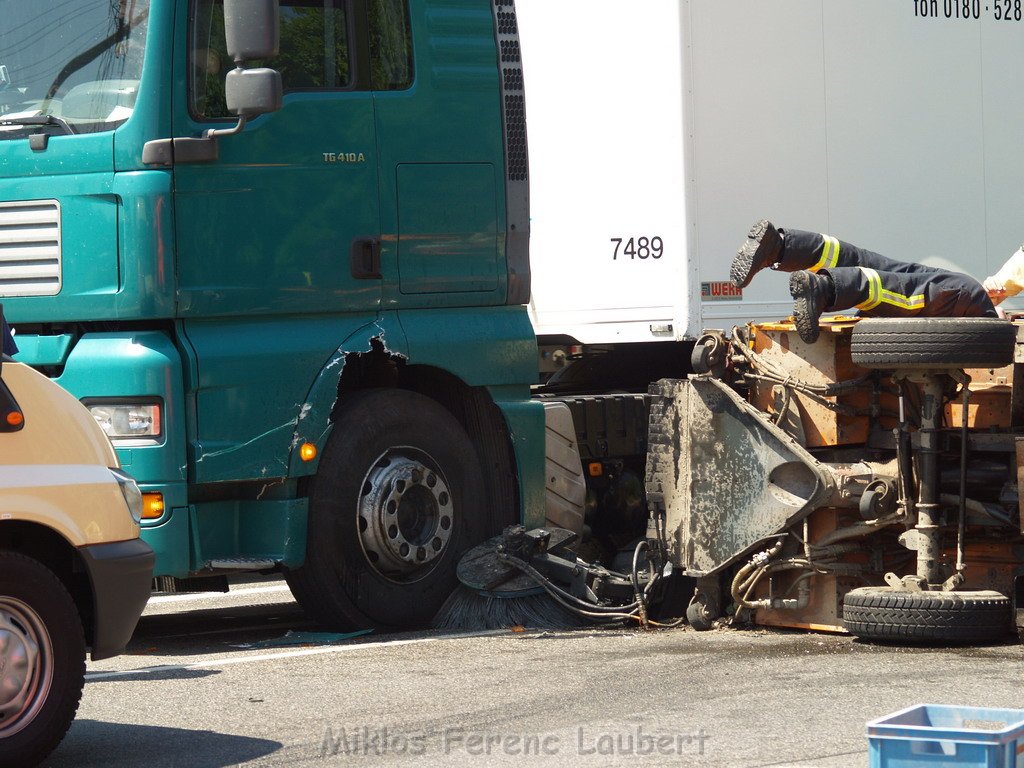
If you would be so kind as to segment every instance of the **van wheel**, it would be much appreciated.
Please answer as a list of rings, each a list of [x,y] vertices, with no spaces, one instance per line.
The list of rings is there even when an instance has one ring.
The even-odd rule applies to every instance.
[[[324,449],[310,498],[306,560],[302,567],[286,574],[290,587],[303,608],[325,627],[341,629],[426,626],[457,585],[455,569],[461,555],[493,533],[478,458],[468,435],[456,419],[437,402],[421,394],[400,390],[368,390],[348,397]]]
[[[932,592],[912,592],[886,587],[864,587],[848,591],[843,602],[843,623],[850,633],[861,639],[895,642],[940,643],[979,643],[997,641],[1005,637],[1011,629],[1011,601],[996,591]]]
[[[866,318],[859,321],[851,332],[851,355],[853,363],[866,368],[985,368],[1002,367],[1012,362],[1016,337],[1016,327],[1002,318]]]
[[[35,765],[54,749],[68,730],[79,704],[84,684],[85,645],[80,615],[70,595],[60,580],[40,562],[15,552],[0,551],[0,766]]]

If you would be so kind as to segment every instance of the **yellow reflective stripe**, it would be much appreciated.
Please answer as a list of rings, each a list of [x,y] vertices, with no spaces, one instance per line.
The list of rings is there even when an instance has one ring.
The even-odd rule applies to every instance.
[[[925,294],[917,294],[908,296],[883,288],[881,278],[876,270],[864,267],[859,267],[868,282],[868,295],[865,301],[855,306],[859,310],[871,310],[882,304],[894,306],[907,311],[916,311],[925,308]]]
[[[856,305],[856,309],[864,311],[872,309],[878,306],[882,300],[881,296],[883,291],[880,277],[875,269],[863,267],[859,267],[867,280],[868,284],[868,296],[866,300],[860,304]]]
[[[925,298],[923,294],[907,296],[888,290],[882,289],[880,297],[880,302],[901,308],[910,311],[923,309],[925,305]]]
[[[822,234],[824,242],[820,259],[814,266],[810,267],[808,271],[815,273],[822,269],[828,269],[835,268],[838,263],[840,247],[839,241],[835,238],[827,235]]]
[[[832,245],[832,253],[829,262],[826,266],[826,268],[835,268],[838,264],[840,252],[840,244],[837,238],[825,236],[826,241],[830,241]]]

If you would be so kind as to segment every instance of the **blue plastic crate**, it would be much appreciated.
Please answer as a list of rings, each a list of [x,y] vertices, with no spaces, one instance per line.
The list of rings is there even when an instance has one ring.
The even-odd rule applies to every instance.
[[[1024,768],[1024,710],[962,707],[941,705],[918,705],[867,723],[870,768]]]

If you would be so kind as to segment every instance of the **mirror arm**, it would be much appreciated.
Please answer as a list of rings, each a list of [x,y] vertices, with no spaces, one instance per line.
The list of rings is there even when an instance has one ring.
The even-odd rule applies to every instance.
[[[238,117],[238,122],[234,127],[225,129],[207,129],[202,136],[206,139],[212,139],[217,137],[234,135],[240,133],[243,129],[247,122],[247,118],[243,115]]]

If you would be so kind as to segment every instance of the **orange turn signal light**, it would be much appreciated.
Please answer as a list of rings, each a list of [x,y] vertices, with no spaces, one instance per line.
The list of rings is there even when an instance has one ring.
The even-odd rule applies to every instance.
[[[601,477],[603,474],[603,464],[600,462],[592,462],[588,464],[588,472],[591,477]]]
[[[20,411],[15,410],[6,414],[6,421],[9,426],[16,427],[22,425],[24,421],[24,416]]]
[[[153,519],[161,517],[165,509],[164,501],[162,493],[154,492],[147,492],[142,494],[143,502],[142,519]]]
[[[318,450],[315,444],[307,442],[300,446],[299,454],[302,461],[307,462],[314,460],[318,454]]]

